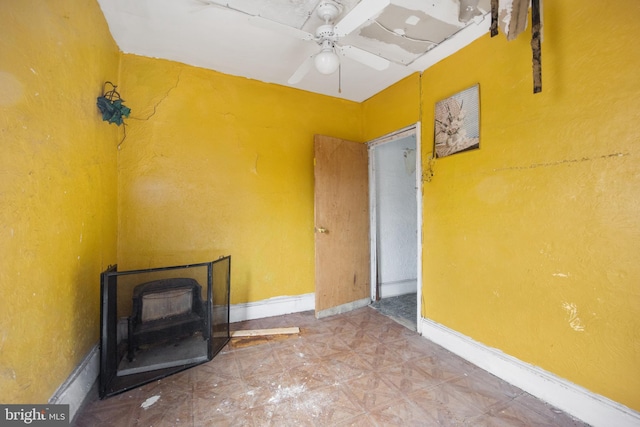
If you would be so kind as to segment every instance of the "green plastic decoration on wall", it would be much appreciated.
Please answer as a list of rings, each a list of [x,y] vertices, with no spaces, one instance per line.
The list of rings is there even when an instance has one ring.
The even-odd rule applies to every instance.
[[[129,117],[130,112],[131,110],[123,104],[124,100],[120,98],[120,94],[116,91],[117,87],[110,82],[106,81],[103,87],[103,95],[97,98],[97,105],[102,114],[103,121],[107,121],[110,123],[114,123],[119,126],[119,125],[123,124],[123,117]],[[106,92],[107,85],[111,85],[112,89]]]

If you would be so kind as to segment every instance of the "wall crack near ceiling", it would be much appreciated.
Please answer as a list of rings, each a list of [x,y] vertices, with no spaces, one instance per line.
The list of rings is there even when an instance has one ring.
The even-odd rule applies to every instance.
[[[156,114],[158,106],[168,97],[173,90],[177,88],[177,87],[180,82],[182,71],[180,71],[177,77],[177,79],[175,85],[168,89],[164,96],[153,105],[153,111],[150,115],[145,118],[130,117],[130,119],[146,121]]]
[[[158,106],[160,105],[179,84],[182,71],[180,71],[177,77],[176,83],[172,87],[168,89],[164,96],[153,105],[153,112],[145,118],[130,116],[129,119],[143,121],[147,121],[156,114]],[[126,128],[127,124],[123,122],[123,130],[124,134],[122,139],[118,145],[117,148],[119,151],[126,138]]]

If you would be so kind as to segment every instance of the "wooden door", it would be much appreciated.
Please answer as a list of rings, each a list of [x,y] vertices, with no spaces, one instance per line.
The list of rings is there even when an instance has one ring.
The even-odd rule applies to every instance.
[[[317,318],[337,314],[367,305],[370,301],[369,205],[368,160],[367,145],[326,136],[316,135],[314,142],[315,167],[314,171],[315,185],[314,189],[315,213],[315,309]]]

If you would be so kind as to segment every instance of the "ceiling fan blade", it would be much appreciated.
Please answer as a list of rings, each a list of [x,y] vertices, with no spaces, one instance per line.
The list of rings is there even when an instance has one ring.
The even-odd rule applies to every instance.
[[[298,68],[291,76],[288,80],[288,84],[296,84],[301,81],[304,76],[310,71],[313,65],[314,58],[315,54],[307,58]]]
[[[336,24],[334,30],[337,36],[340,37],[348,34],[363,24],[368,20],[375,16],[387,6],[389,5],[391,0],[362,0],[344,17]]]
[[[389,66],[391,62],[386,59],[381,57],[364,50],[350,45],[343,46],[337,46],[337,47],[341,54],[379,71],[386,70]]]
[[[315,39],[314,35],[304,31],[281,23],[257,16],[252,16],[248,19],[250,23],[255,26],[270,30],[302,40],[313,40]]]

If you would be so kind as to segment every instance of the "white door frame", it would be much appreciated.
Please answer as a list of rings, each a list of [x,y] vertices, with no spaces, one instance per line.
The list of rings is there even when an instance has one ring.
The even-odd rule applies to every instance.
[[[376,295],[377,277],[377,229],[376,204],[375,157],[372,152],[377,146],[403,138],[415,134],[416,140],[416,181],[415,185],[416,191],[417,210],[416,214],[417,218],[417,276],[417,316],[416,320],[417,332],[421,334],[422,278],[422,171],[421,150],[420,121],[416,123],[367,142],[369,158],[370,230],[370,266],[371,300],[373,301]]]

